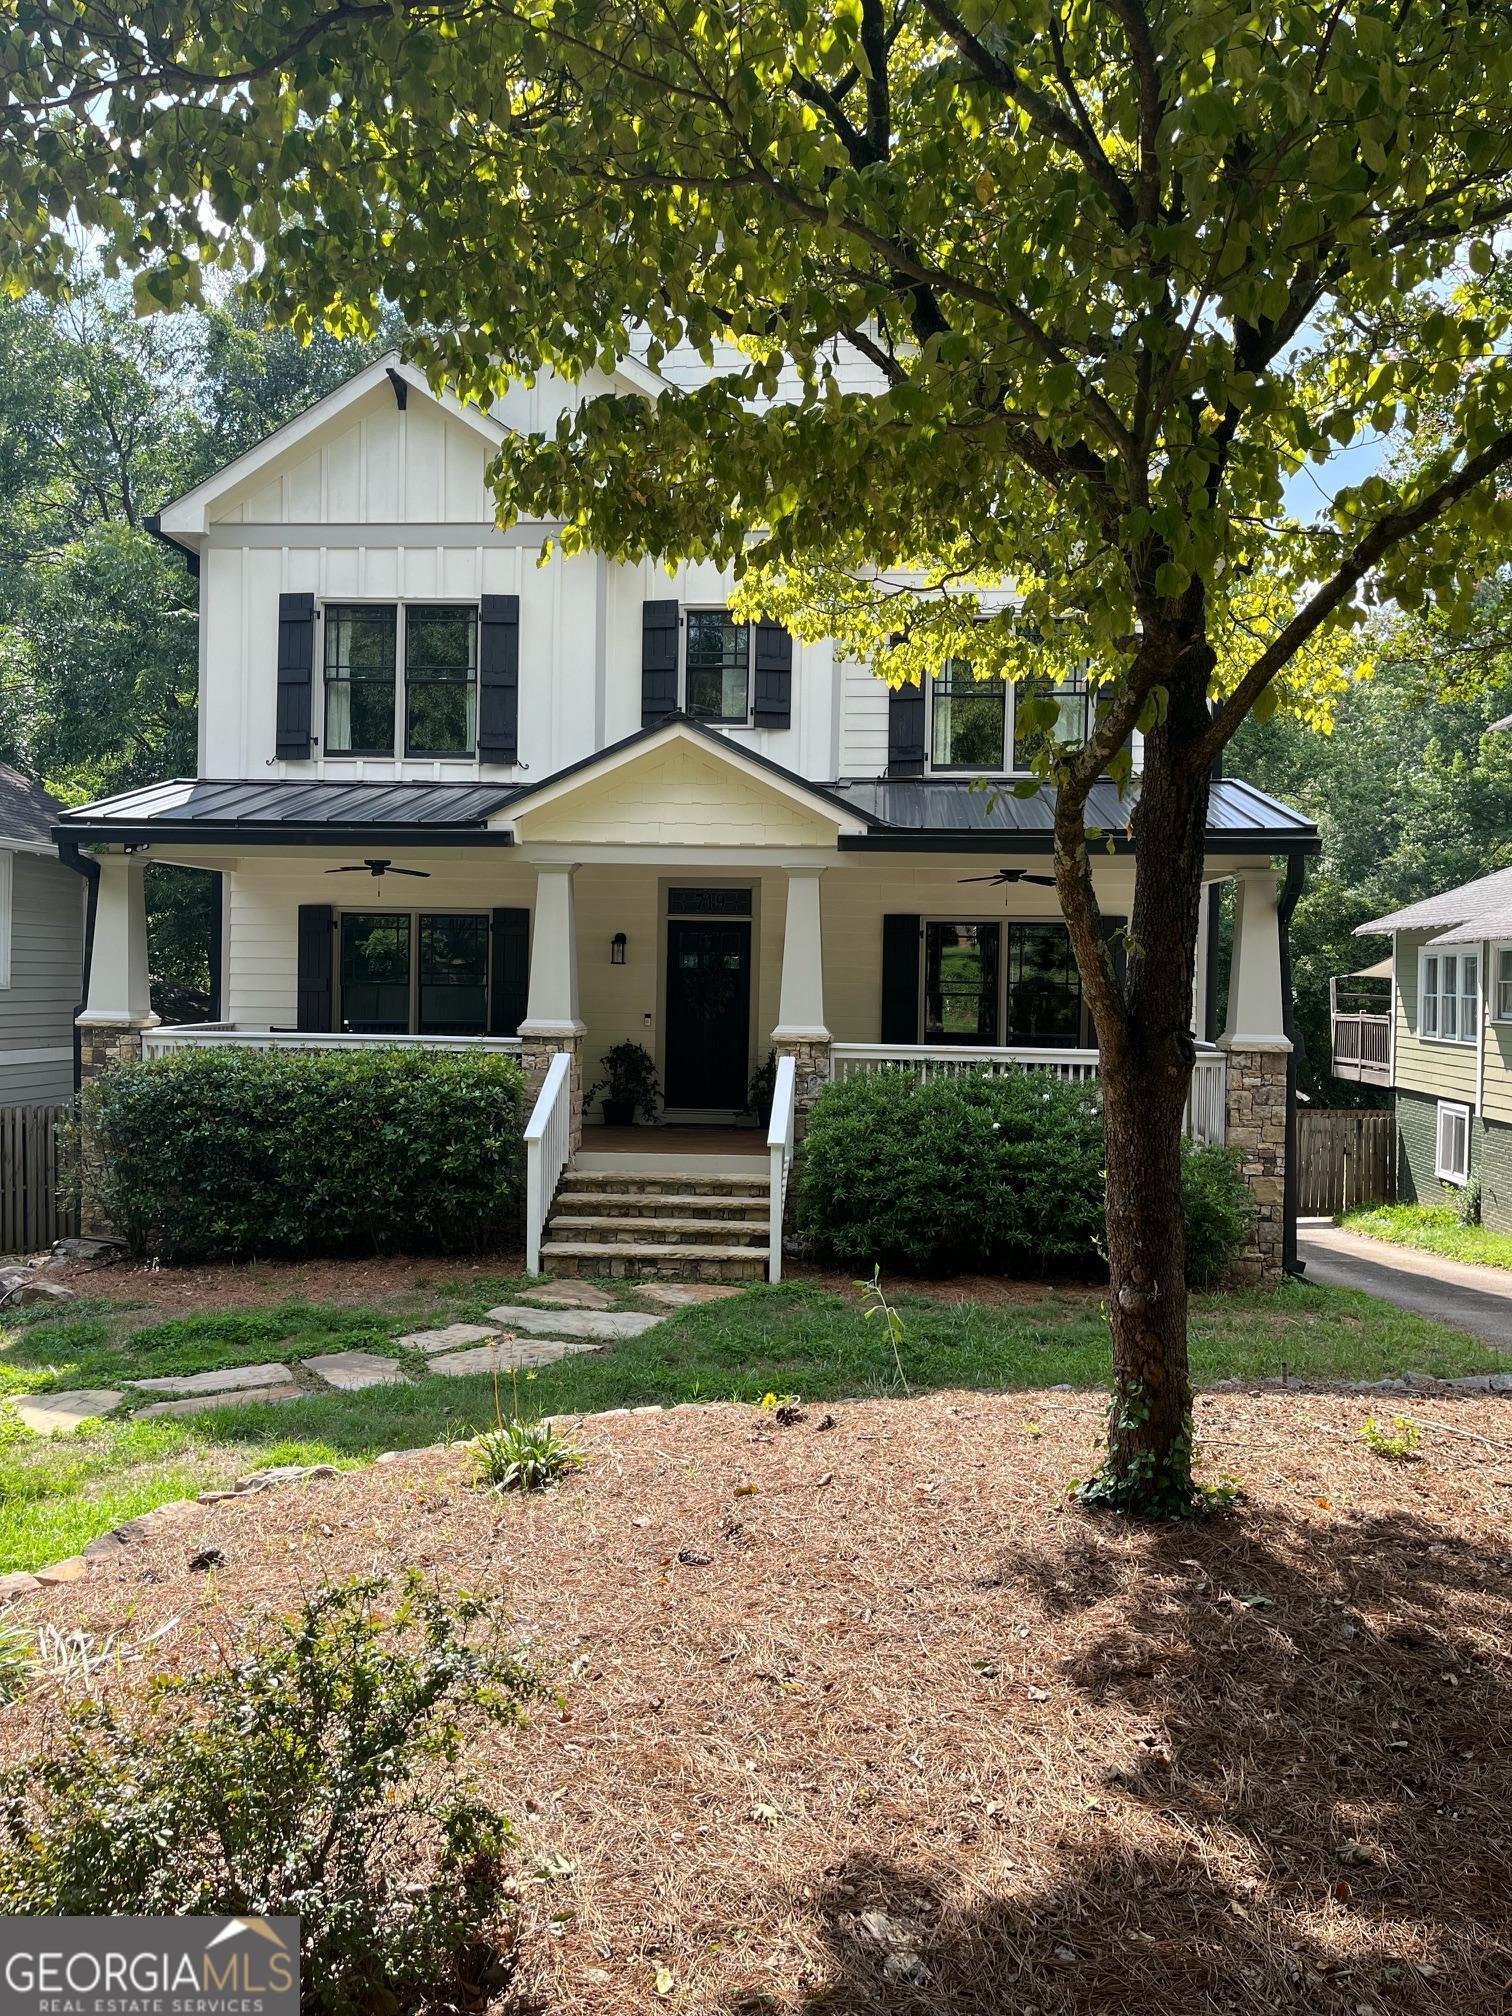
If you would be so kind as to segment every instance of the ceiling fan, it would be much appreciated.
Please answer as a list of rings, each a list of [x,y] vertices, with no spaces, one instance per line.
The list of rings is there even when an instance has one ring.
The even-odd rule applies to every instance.
[[[429,879],[430,871],[418,870],[394,866],[388,858],[368,858],[361,862],[326,869],[326,874],[339,873],[364,872],[377,879],[390,872],[400,875]]]
[[[1019,868],[1005,867],[986,875],[958,878],[961,883],[986,883],[1000,886],[1017,884],[1021,882],[1050,887],[1056,887],[1054,877],[1036,874]]]

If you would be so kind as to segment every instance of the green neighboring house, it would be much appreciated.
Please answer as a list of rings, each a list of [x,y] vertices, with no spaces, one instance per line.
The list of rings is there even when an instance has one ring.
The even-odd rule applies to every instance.
[[[1479,1184],[1483,1222],[1500,1230],[1512,1230],[1512,867],[1489,874],[1359,927],[1358,935],[1391,934],[1390,1013],[1379,1017],[1334,1016],[1335,1071],[1340,1075],[1373,1079],[1394,1088],[1397,1123],[1397,1186],[1404,1201],[1457,1204],[1470,1186]],[[1380,1076],[1350,1067],[1349,1057],[1385,1043],[1386,1065]],[[1385,1024],[1378,1030],[1349,1027],[1368,1021]]]

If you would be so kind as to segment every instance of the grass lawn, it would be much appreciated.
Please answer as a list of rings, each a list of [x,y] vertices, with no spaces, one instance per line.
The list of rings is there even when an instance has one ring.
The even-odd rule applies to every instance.
[[[42,1565],[146,1509],[270,1464],[325,1461],[358,1465],[382,1451],[467,1438],[492,1421],[493,1379],[429,1376],[409,1385],[330,1393],[185,1417],[119,1418],[93,1423],[70,1438],[37,1439],[0,1411],[0,1570]],[[899,1369],[881,1323],[866,1319],[859,1300],[800,1280],[682,1312],[647,1334],[594,1355],[570,1357],[520,1380],[521,1411],[569,1414],[661,1402],[758,1399],[770,1390],[814,1400],[898,1391]],[[151,1309],[104,1301],[75,1303],[66,1318],[32,1309],[0,1331],[0,1395],[118,1385],[136,1376],[191,1372],[239,1363],[298,1360],[331,1349],[393,1350],[398,1334],[427,1324],[476,1319],[527,1284],[504,1277],[474,1279],[439,1293],[427,1317],[387,1307],[280,1306],[157,1321]],[[1276,1375],[1370,1379],[1410,1371],[1445,1377],[1499,1367],[1505,1360],[1475,1340],[1353,1292],[1289,1283],[1278,1291],[1197,1297],[1192,1314],[1192,1357],[1197,1381]],[[1007,1390],[1102,1384],[1107,1372],[1107,1331],[1096,1297],[1052,1289],[1029,1303],[957,1303],[902,1289],[896,1299],[905,1325],[900,1368],[909,1388]],[[606,1283],[623,1306],[634,1306],[633,1284]]]
[[[1454,1207],[1398,1204],[1377,1206],[1347,1214],[1339,1221],[1344,1229],[1395,1244],[1418,1248],[1454,1260],[1512,1269],[1512,1234],[1494,1231],[1480,1225],[1465,1225]]]

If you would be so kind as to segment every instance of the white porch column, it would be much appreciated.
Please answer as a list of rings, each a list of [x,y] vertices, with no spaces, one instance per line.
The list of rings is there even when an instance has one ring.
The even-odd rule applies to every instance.
[[[582,1048],[585,1026],[580,1018],[574,892],[575,864],[540,864],[537,869],[537,887],[530,946],[527,1013],[519,1028],[526,1081],[527,1107],[533,1105],[554,1055],[564,1051],[571,1058],[572,1082],[571,1146],[574,1151],[581,1144],[583,1077]]]
[[[809,1113],[831,1077],[831,1035],[825,1020],[822,957],[822,925],[820,883],[823,867],[795,867],[788,869],[788,887],[778,1021],[773,1031],[773,1048],[778,1056],[791,1055],[795,1061],[795,1135],[800,1141],[806,1131]]]
[[[773,1032],[775,1043],[830,1042],[830,1033],[825,1022],[823,990],[820,882],[823,869],[789,869],[778,1022]]]
[[[157,1022],[151,1008],[145,906],[145,859],[131,856],[103,854],[97,857],[99,877],[87,1003],[78,1020],[81,1027],[113,1027],[140,1030]]]
[[[1227,1022],[1219,1043],[1227,1055],[1226,1092],[1226,1142],[1241,1152],[1245,1176],[1257,1208],[1257,1217],[1238,1269],[1245,1278],[1265,1284],[1280,1279],[1283,1258],[1289,1038],[1285,1035],[1286,1007],[1282,991],[1281,944],[1277,876],[1267,865],[1237,876]]]

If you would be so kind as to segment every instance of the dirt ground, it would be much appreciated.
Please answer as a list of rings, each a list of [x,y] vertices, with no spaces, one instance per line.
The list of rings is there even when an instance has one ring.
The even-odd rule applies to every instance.
[[[141,1304],[160,1310],[165,1317],[260,1308],[287,1301],[326,1305],[348,1305],[433,1300],[435,1290],[462,1287],[481,1277],[515,1276],[524,1270],[523,1251],[460,1257],[386,1255],[364,1260],[347,1258],[168,1266],[131,1262],[109,1265],[74,1261],[50,1271],[48,1277],[84,1296]]]
[[[545,1499],[493,1498],[472,1487],[464,1452],[433,1453],[194,1512],[75,1586],[25,1602],[26,1619],[119,1633],[125,1649],[174,1617],[152,1669],[206,1662],[324,1578],[419,1566],[449,1584],[496,1590],[559,1672],[567,1703],[479,1751],[490,1788],[520,1824],[521,2008],[611,2016],[667,2008],[711,2016],[1012,2011],[1014,2016],[1503,2013],[1512,2005],[1512,1405],[1483,1398],[1412,1403],[1425,1428],[1419,1462],[1388,1463],[1363,1444],[1364,1404],[1339,1397],[1206,1395],[1198,1405],[1205,1471],[1242,1480],[1238,1509],[1200,1526],[1145,1530],[1083,1515],[1066,1502],[1066,1480],[1096,1461],[1095,1395],[935,1396],[812,1408],[791,1428],[729,1405],[586,1422],[586,1468]],[[54,1704],[34,1698],[0,1719],[0,1746],[24,1754]],[[187,1571],[189,1554],[213,1543],[227,1559],[212,1577]],[[110,1686],[134,1686],[150,1667],[126,1664]]]

